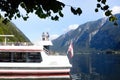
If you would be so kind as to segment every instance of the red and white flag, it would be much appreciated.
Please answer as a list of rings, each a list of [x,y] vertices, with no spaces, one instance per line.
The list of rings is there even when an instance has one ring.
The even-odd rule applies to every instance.
[[[70,58],[72,58],[74,54],[73,51],[73,47],[72,42],[71,42],[68,49],[67,54],[68,54]]]

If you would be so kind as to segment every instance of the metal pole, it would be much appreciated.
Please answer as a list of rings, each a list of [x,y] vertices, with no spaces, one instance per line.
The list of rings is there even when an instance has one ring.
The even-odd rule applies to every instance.
[[[7,37],[5,35],[4,45],[6,45],[7,41]]]

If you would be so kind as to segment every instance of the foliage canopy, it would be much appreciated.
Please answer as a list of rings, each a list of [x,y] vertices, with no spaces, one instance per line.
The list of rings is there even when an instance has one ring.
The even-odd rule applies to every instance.
[[[55,0],[31,0],[33,1],[27,0],[0,0],[0,10],[6,13],[4,14],[5,20],[2,22],[7,22],[7,20],[11,20],[12,18],[16,18],[14,19],[22,17],[24,19],[22,20],[27,20],[29,17],[29,15],[27,14],[31,13],[35,13],[38,17],[42,18],[46,19],[44,18],[50,17],[52,21],[53,20],[59,20],[59,17],[63,17],[64,15],[62,11],[65,6],[68,6],[66,5],[62,2]],[[106,0],[97,0],[97,2],[98,2],[96,7],[98,7],[95,10],[95,12],[98,12],[99,10],[100,9],[104,11],[106,16],[108,16],[110,21],[115,22],[113,23],[117,24],[116,21],[117,20],[115,16],[113,16],[111,12],[113,11],[109,10],[109,6],[106,4]],[[71,12],[75,15],[79,15],[83,12],[82,11],[80,7],[76,8],[72,6],[69,6],[71,10]],[[18,8],[20,6],[26,11],[26,15],[23,15]]]

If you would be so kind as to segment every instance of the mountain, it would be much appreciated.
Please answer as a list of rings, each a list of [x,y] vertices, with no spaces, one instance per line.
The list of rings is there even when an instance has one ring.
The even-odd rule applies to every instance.
[[[14,23],[10,22],[9,22],[6,24],[2,23],[3,18],[1,16],[0,21],[0,35],[14,35],[14,37],[10,37],[7,39],[10,43],[10,41],[13,42],[32,42],[22,33],[24,32],[22,32],[18,29]],[[4,40],[4,38],[2,37],[0,37],[0,42],[3,42]]]
[[[73,41],[74,51],[76,53],[80,53],[80,52],[84,53],[89,52],[95,52],[111,50],[120,50],[120,14],[116,14],[115,16],[119,19],[117,20],[118,26],[116,26],[106,18],[102,18],[95,21],[91,21],[81,25],[76,29],[74,30],[72,30],[62,35],[56,39],[52,41],[54,46],[51,47],[52,51],[56,51],[62,53],[66,53],[67,51],[67,49],[69,45],[70,41]]]

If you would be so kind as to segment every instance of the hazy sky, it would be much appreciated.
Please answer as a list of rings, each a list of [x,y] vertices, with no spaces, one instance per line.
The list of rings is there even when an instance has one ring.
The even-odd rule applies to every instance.
[[[58,0],[63,2],[67,5],[71,5],[75,7],[81,7],[82,11],[83,11],[81,15],[79,16],[73,15],[70,11],[70,7],[68,6],[65,7],[63,11],[64,15],[64,16],[62,19],[61,17],[59,21],[53,21],[48,18],[46,19],[41,19],[37,17],[37,16],[33,14],[29,14],[30,18],[26,21],[22,20],[23,19],[12,20],[12,21],[26,36],[32,41],[37,41],[41,39],[41,36],[43,32],[49,32],[51,38],[56,37],[54,36],[58,36],[65,33],[66,32],[71,29],[77,28],[77,26],[85,23],[85,22],[97,20],[98,19],[104,17],[103,12],[101,11],[97,13],[94,12],[96,11],[94,11],[96,7],[97,1],[95,0]],[[114,7],[114,12],[120,12],[120,4],[119,0],[106,0],[108,1],[108,5],[110,5],[110,9],[113,9]],[[24,10],[20,10],[23,12],[24,14]]]

